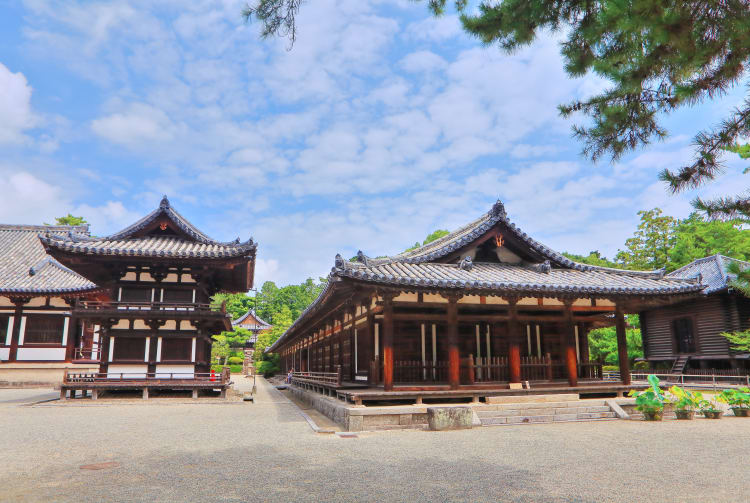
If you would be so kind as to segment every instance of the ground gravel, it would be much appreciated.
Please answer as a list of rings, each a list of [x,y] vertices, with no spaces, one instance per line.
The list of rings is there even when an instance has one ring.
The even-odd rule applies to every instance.
[[[357,439],[314,434],[295,406],[260,379],[256,403],[204,401],[198,403],[151,401],[147,404],[73,401],[62,405],[55,401],[34,406],[4,403],[0,392],[0,501],[314,501],[437,501],[636,502],[747,501],[750,485],[747,468],[750,449],[750,419],[733,418],[655,423],[616,421],[489,427],[453,432],[401,431],[358,434]],[[98,471],[81,470],[79,466],[114,461],[120,466]]]

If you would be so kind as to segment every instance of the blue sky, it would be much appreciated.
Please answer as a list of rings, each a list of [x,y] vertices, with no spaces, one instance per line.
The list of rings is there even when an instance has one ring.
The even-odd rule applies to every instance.
[[[737,161],[720,181],[691,193],[670,197],[656,175],[663,167],[676,167],[691,157],[690,140],[698,128],[714,124],[741,99],[741,88],[717,102],[674,114],[666,119],[671,138],[612,164],[606,161],[594,165],[579,155],[580,145],[570,137],[571,122],[559,118],[555,105],[593,94],[607,85],[595,76],[573,80],[564,75],[557,41],[550,35],[512,56],[479,44],[461,31],[456,17],[431,18],[424,4],[403,0],[311,0],[302,9],[298,42],[290,52],[285,39],[259,40],[256,25],[245,26],[239,14],[246,1],[66,2],[0,0],[0,223],[39,223],[69,212],[87,217],[97,235],[116,231],[154,208],[166,193],[176,208],[211,236],[222,239],[254,237],[259,243],[257,278],[284,284],[327,274],[336,252],[350,257],[359,249],[372,256],[399,252],[437,228],[454,228],[486,212],[497,198],[503,199],[513,222],[554,249],[583,253],[596,249],[611,257],[637,226],[637,210],[659,206],[674,216],[687,216],[693,196],[737,192],[747,185]]]

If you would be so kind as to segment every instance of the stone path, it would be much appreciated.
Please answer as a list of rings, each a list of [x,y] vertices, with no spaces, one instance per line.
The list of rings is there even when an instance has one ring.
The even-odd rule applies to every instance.
[[[256,402],[119,404],[85,407],[0,403],[0,456],[0,501],[162,501],[408,501],[665,502],[746,501],[750,486],[745,462],[750,451],[750,419],[733,418],[655,423],[624,421],[543,424],[519,427],[483,428],[450,432],[398,431],[359,434],[356,438],[314,434],[295,406],[260,378]]]

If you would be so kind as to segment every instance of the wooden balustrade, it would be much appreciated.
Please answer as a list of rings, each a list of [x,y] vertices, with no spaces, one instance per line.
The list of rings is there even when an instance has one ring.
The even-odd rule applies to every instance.
[[[321,385],[329,387],[342,387],[342,370],[340,364],[337,368],[336,372],[293,372],[291,379],[293,384],[301,383],[310,384]]]
[[[165,372],[143,373],[136,372],[114,373],[92,373],[66,372],[63,379],[63,384],[86,383],[136,382],[144,382],[149,383],[153,382],[178,381],[181,383],[187,382],[214,383],[218,385],[227,383],[230,379],[230,372],[227,367],[220,373],[181,373]]]

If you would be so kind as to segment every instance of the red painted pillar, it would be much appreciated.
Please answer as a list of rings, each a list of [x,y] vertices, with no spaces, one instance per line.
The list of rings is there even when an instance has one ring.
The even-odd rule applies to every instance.
[[[622,306],[618,304],[615,311],[618,352],[620,372],[621,379],[624,385],[631,385],[631,377],[627,347],[626,330],[626,325]]]
[[[383,296],[383,331],[382,335],[383,355],[383,374],[384,391],[390,391],[393,389],[394,357],[393,345],[394,333],[393,310],[393,294],[387,294]]]
[[[565,338],[565,357],[569,386],[574,387],[578,385],[578,371],[575,338],[575,327],[573,318],[572,303],[566,301],[565,306],[565,320],[564,329],[566,337]]]
[[[460,297],[456,295],[447,296],[448,304],[446,313],[447,333],[447,337],[449,348],[449,363],[448,376],[451,389],[458,389],[460,382],[460,361],[459,346],[458,323],[458,310],[457,303]]]
[[[509,373],[510,383],[521,383],[521,365],[520,342],[520,326],[518,318],[518,313],[515,299],[511,299],[509,309],[508,333],[509,339],[509,353],[508,357]]]

